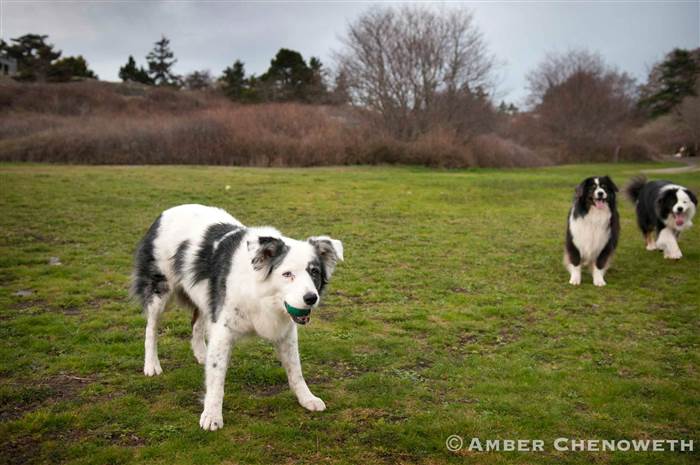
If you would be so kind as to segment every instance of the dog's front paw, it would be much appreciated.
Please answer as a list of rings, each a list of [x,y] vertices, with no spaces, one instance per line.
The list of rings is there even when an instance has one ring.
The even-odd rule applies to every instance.
[[[655,242],[653,243],[648,243],[646,246],[646,250],[649,251],[654,251],[658,249],[658,248]]]
[[[313,396],[298,400],[300,405],[310,411],[321,411],[325,410],[326,406],[323,400],[315,396]]]
[[[204,410],[201,415],[200,420],[200,427],[205,430],[214,431],[223,427],[223,417],[221,411],[215,413]]]
[[[593,282],[595,286],[601,287],[606,285],[606,284],[605,280],[601,277],[594,277]]]
[[[146,361],[144,365],[144,374],[149,377],[162,374],[162,369],[159,360],[153,361]]]
[[[672,252],[665,251],[664,254],[664,258],[667,259],[677,260],[681,258],[682,258],[682,254],[680,250],[676,251],[670,251]]]
[[[571,275],[569,282],[569,284],[576,285],[580,285],[581,281],[581,276],[579,275]]]

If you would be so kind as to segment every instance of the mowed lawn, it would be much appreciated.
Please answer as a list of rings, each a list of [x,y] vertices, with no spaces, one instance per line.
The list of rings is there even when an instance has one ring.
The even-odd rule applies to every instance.
[[[581,287],[571,287],[561,263],[566,217],[575,184],[588,175],[610,174],[621,188],[633,174],[662,165],[570,165],[546,169],[445,171],[416,168],[372,167],[305,169],[257,169],[218,167],[96,167],[0,164],[0,463],[158,464],[415,463],[523,464],[583,463],[695,463],[699,461],[700,401],[700,223],[682,238],[683,259],[675,263],[645,249],[628,200],[620,199],[622,239],[605,288],[595,288],[587,271]],[[190,315],[176,309],[166,313],[159,344],[163,375],[152,379],[142,376],[144,317],[127,295],[132,253],[138,240],[162,210],[184,202],[222,206],[247,225],[271,224],[295,239],[325,233],[344,241],[346,261],[338,267],[322,306],[299,334],[303,369],[312,391],[327,402],[327,411],[313,414],[301,408],[287,387],[285,374],[268,343],[252,338],[234,348],[226,385],[223,430],[212,433],[199,430],[204,369],[196,363],[189,347]],[[585,439],[695,439],[695,452],[617,453],[557,452],[551,443],[558,437]],[[448,452],[444,440],[453,433],[468,439],[544,439],[545,452]],[[700,172],[660,176],[700,190]],[[49,265],[51,257],[59,257],[61,265]]]

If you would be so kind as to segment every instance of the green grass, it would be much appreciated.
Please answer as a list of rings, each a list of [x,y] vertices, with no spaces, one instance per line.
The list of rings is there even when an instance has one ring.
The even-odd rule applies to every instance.
[[[700,226],[682,237],[683,260],[674,263],[645,250],[628,201],[621,200],[622,238],[605,289],[594,288],[587,272],[581,287],[571,287],[561,263],[565,220],[574,186],[587,175],[608,173],[620,185],[647,165],[573,165],[537,170],[438,171],[415,168],[264,169],[168,167],[105,167],[0,165],[0,461],[11,463],[147,463],[151,464],[280,463],[697,463],[700,422],[699,336],[700,268]],[[144,317],[126,295],[134,246],[158,213],[173,205],[193,202],[221,206],[248,225],[272,224],[293,238],[327,233],[344,241],[346,261],[338,267],[323,305],[309,326],[300,329],[301,356],[308,383],[329,407],[324,413],[309,413],[296,404],[270,346],[254,338],[235,347],[226,385],[223,430],[208,434],[198,429],[204,373],[189,350],[189,316],[180,310],[167,313],[161,330],[160,358],[165,373],[156,379],[142,376]],[[696,439],[695,453],[562,453],[551,447],[556,437],[614,439]],[[448,453],[444,441],[450,434],[487,439],[545,439],[544,453]],[[700,173],[663,176],[700,190]],[[61,266],[49,266],[49,257],[60,257]]]

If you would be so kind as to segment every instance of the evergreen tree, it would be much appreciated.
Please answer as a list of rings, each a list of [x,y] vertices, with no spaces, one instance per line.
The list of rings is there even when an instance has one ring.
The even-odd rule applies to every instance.
[[[98,76],[91,70],[90,70],[86,61],[82,55],[76,56],[78,57],[71,56],[60,59],[52,63],[51,67],[48,74],[48,80],[55,82],[63,82],[77,78],[82,79],[87,78],[94,79],[98,79]]]
[[[252,96],[250,90],[249,81],[246,79],[244,65],[240,60],[236,60],[233,65],[225,69],[222,76],[219,80],[224,94],[230,99],[238,101],[250,100]]]
[[[128,59],[127,64],[121,67],[119,71],[119,78],[125,82],[129,81],[136,82],[149,85],[153,85],[153,81],[148,74],[148,72],[142,67],[137,67],[134,57],[130,55]]]
[[[315,102],[321,102],[327,99],[327,90],[325,82],[325,70],[323,69],[323,65],[319,58],[315,57],[311,57],[309,61],[309,67],[308,80],[303,91],[303,97],[306,101]]]
[[[9,56],[16,59],[18,63],[18,75],[17,79],[29,81],[42,81],[46,80],[50,72],[52,62],[60,57],[61,51],[54,50],[54,45],[46,43],[47,35],[30,34],[26,34],[18,38],[11,39],[12,44],[10,45],[3,41],[0,45],[0,50],[5,52]]]
[[[268,100],[284,101],[289,100],[304,100],[306,96],[305,91],[307,87],[311,82],[313,73],[311,69],[306,63],[300,53],[289,49],[282,48],[271,61],[269,69],[259,78],[265,85],[266,96]]]
[[[149,76],[156,85],[160,85],[179,86],[179,77],[173,73],[172,68],[177,61],[174,57],[174,53],[170,50],[170,41],[163,35],[160,40],[156,42],[152,51],[147,56],[147,60],[149,68]]]
[[[693,50],[673,49],[664,60],[653,67],[646,85],[642,87],[641,92],[642,96],[639,102],[640,107],[648,111],[651,117],[656,117],[668,113],[682,102],[684,97],[695,95],[695,83],[700,73],[700,49]]]

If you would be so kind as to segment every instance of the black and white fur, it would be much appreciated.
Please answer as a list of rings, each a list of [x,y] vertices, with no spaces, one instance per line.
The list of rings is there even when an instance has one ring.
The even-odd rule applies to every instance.
[[[662,250],[666,259],[680,259],[682,255],[678,242],[681,232],[690,228],[696,211],[697,203],[697,198],[693,192],[686,188],[668,181],[649,181],[644,177],[635,177],[626,188],[627,194],[636,205],[637,222],[645,238],[646,250]]]
[[[620,227],[619,216],[616,204],[616,194],[619,190],[608,176],[587,178],[576,187],[572,206],[569,212],[565,245],[564,263],[570,274],[569,284],[579,285],[581,281],[581,272],[582,266],[590,266],[595,286],[606,286],[604,276],[609,266],[618,242]]]
[[[341,242],[326,236],[311,237],[305,241],[290,239],[271,227],[248,228],[223,210],[199,205],[183,205],[166,210],[153,223],[138,247],[133,278],[132,293],[142,304],[147,317],[144,372],[148,376],[159,375],[162,371],[157,352],[157,333],[159,319],[169,300],[175,296],[193,311],[191,345],[196,359],[205,365],[206,391],[200,425],[204,430],[215,430],[223,427],[222,410],[224,383],[231,347],[235,341],[246,335],[256,334],[272,342],[286,371],[290,387],[301,405],[311,411],[325,410],[325,403],[310,391],[302,374],[298,349],[297,324],[307,324],[309,317],[290,317],[283,303],[299,308],[315,308],[337,262],[343,260],[343,247]],[[205,346],[205,332],[208,342]]]

